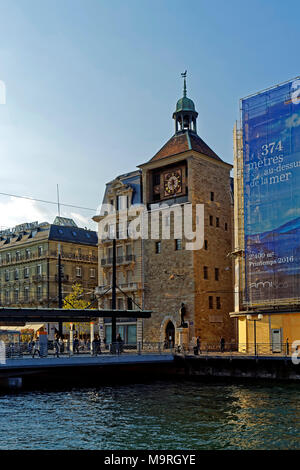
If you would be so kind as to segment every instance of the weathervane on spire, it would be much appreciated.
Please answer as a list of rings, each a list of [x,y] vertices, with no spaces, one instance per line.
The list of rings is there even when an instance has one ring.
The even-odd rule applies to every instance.
[[[187,90],[186,89],[186,81],[187,71],[186,69],[184,73],[181,73],[182,78],[184,79],[184,83],[183,96],[186,97]]]

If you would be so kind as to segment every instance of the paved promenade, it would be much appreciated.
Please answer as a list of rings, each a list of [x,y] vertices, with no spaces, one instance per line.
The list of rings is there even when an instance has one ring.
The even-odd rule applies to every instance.
[[[127,364],[144,364],[151,363],[155,364],[160,363],[171,363],[175,360],[172,354],[144,354],[140,355],[136,354],[112,355],[105,355],[94,356],[86,355],[62,356],[58,358],[53,356],[45,358],[26,356],[22,358],[7,359],[5,364],[0,364],[0,372],[15,369],[33,369],[55,367],[59,367],[98,366],[103,366]]]

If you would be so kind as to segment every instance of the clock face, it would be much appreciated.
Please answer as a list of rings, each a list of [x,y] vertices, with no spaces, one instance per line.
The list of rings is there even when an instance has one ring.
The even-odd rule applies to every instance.
[[[164,190],[165,196],[172,195],[183,192],[182,191],[182,179],[181,170],[174,170],[164,174]]]

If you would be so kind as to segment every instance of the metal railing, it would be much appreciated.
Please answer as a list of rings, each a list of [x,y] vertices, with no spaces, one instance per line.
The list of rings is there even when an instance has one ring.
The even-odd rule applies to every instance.
[[[72,345],[69,340],[65,340],[58,342],[49,340],[47,349],[43,351],[42,344],[38,347],[31,342],[27,342],[5,343],[6,358],[14,358],[39,357],[64,357],[79,356],[122,355],[161,354],[205,356],[242,357],[278,357],[289,358],[295,351],[290,343],[284,343],[273,345],[269,343],[246,344],[240,343],[229,343],[222,346],[216,343],[206,343],[198,347],[194,344],[182,345],[176,345],[159,342],[140,342],[133,344],[128,344],[123,342],[109,343],[105,343],[97,341],[91,342],[88,340],[73,341]]]
[[[222,345],[219,343],[206,343],[200,344],[200,347],[194,344],[175,346],[175,353],[186,355],[209,355],[213,356],[217,355],[232,356],[254,356],[290,357],[294,351],[292,343],[286,342],[284,343],[278,343],[274,344],[270,343],[226,343]]]
[[[45,350],[42,344],[38,346],[31,341],[27,342],[15,342],[5,343],[5,355],[7,359],[24,359],[32,357],[64,357],[64,358],[80,356],[99,356],[104,355],[108,356],[115,355],[131,355],[154,354],[173,354],[175,350],[171,347],[164,347],[163,343],[157,342],[140,342],[133,344],[121,342],[111,343],[106,343],[95,341],[91,343],[90,341],[79,340],[79,342],[73,341],[72,348],[69,340],[65,340],[57,342],[49,340]]]

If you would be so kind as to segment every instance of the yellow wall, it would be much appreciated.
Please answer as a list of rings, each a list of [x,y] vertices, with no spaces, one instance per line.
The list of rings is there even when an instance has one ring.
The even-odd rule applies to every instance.
[[[290,345],[293,341],[300,340],[300,313],[286,313],[288,314],[275,315],[264,315],[263,319],[256,322],[256,340],[257,344],[266,344],[271,342],[270,333],[270,329],[282,329],[282,342],[285,343],[288,337]],[[240,317],[238,322],[239,328],[239,349],[241,350],[243,344],[254,344],[254,322],[246,319],[246,317]]]
[[[246,350],[247,340],[247,324],[246,317],[240,317],[238,320],[238,328],[239,346],[239,350],[240,352],[244,352]]]

